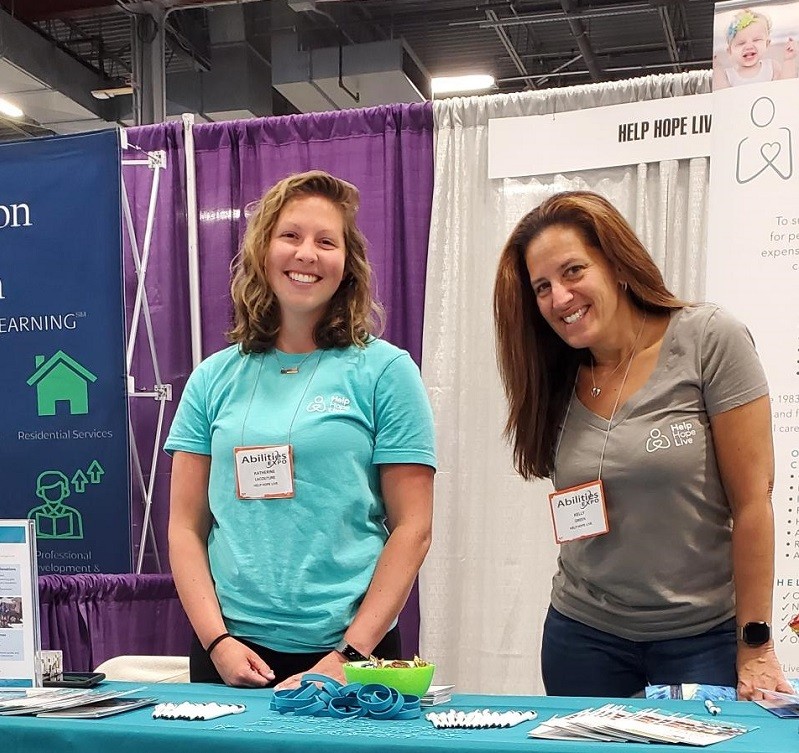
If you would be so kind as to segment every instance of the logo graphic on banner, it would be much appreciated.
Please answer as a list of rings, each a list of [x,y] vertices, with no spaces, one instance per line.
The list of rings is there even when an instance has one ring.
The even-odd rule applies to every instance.
[[[70,496],[70,482],[64,474],[56,470],[49,470],[41,473],[37,480],[36,494],[45,503],[30,510],[27,517],[35,521],[36,527],[36,534],[38,538],[83,539],[83,519],[79,511],[63,503],[63,500]]]
[[[36,370],[27,381],[28,385],[35,386],[37,394],[37,410],[39,416],[55,416],[57,403],[65,403],[71,415],[88,414],[88,384],[97,380],[96,376],[86,369],[74,359],[60,350],[46,361],[44,356],[36,355]]]
[[[39,573],[130,572],[131,564],[129,497],[130,489],[122,267],[119,136],[115,130],[0,144],[0,364],[0,392],[4,400],[0,421],[0,470],[4,468],[0,518],[30,519],[39,543],[37,555]]]
[[[770,168],[785,180],[789,180],[793,172],[792,132],[788,127],[782,126],[763,131],[752,139],[748,136],[743,137],[739,143],[736,156],[736,181],[741,184],[750,182]],[[750,113],[751,122],[758,128],[767,129],[773,121],[776,113],[776,106],[771,98],[764,96],[759,98],[753,103]]]
[[[799,175],[794,164],[794,132],[799,103],[796,41],[799,37],[799,2],[759,3],[717,3],[714,42],[713,122],[719,126],[713,130],[709,206],[706,297],[737,315],[751,331],[769,381],[775,462],[775,478],[772,497],[775,524],[774,639],[777,652],[787,676],[799,676],[799,636],[790,627],[791,616],[799,612],[799,371],[799,311],[792,305],[799,287]]]

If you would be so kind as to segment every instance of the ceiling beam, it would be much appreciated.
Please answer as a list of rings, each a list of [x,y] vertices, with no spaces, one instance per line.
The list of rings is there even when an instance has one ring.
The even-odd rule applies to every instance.
[[[674,73],[680,72],[679,59],[679,51],[677,45],[673,26],[669,8],[662,6],[658,6],[658,12],[661,22],[669,56],[674,65]]]
[[[659,53],[665,50],[665,46],[661,41],[652,43],[611,47],[604,47],[594,51],[597,55],[605,58],[609,56],[625,54],[635,54],[643,52],[654,53]],[[573,48],[563,50],[543,53],[541,52],[522,54],[520,56],[523,60],[534,59],[542,61],[551,59],[555,60],[564,59],[570,59],[575,53]],[[677,43],[680,48],[688,43],[680,39]]]
[[[77,17],[95,14],[116,7],[116,0],[26,0],[22,2],[18,0],[0,0],[0,7],[12,12],[15,17],[28,21],[43,21],[54,18]]]
[[[556,76],[574,63],[582,59],[582,55],[577,55],[545,74],[544,77],[538,80],[538,86],[543,85],[551,77]]]
[[[120,120],[125,111],[118,100],[96,100],[90,91],[105,88],[113,83],[56,46],[43,36],[10,15],[7,11],[0,9],[0,34],[2,34],[4,58],[50,88],[60,92],[102,119],[112,122]]]
[[[494,26],[495,31],[510,57],[515,67],[522,76],[527,76],[528,72],[525,66],[511,40],[506,30],[500,26]],[[489,9],[485,11],[486,17],[490,20],[495,22],[499,19],[494,11]],[[532,78],[523,79],[531,89],[537,88],[535,83]]]
[[[605,73],[632,72],[640,72],[643,76],[643,72],[649,70],[657,70],[672,66],[671,62],[657,63],[623,66],[619,66],[609,67],[605,69]],[[591,74],[586,70],[578,70],[576,71],[562,71],[558,73],[551,72],[543,74],[533,74],[533,78],[539,80],[553,77],[557,78],[587,76]],[[682,62],[683,67],[692,66],[701,66],[708,69],[712,63],[712,59],[696,59]],[[496,80],[496,85],[518,82],[526,77],[518,76],[516,77],[506,77]]]
[[[12,131],[16,134],[28,138],[34,136],[52,135],[53,131],[34,122],[10,118],[0,114],[0,129],[4,128]]]
[[[572,3],[568,3],[571,10],[552,11],[523,14],[517,14],[511,17],[504,17],[494,22],[483,20],[453,21],[447,25],[452,26],[477,26],[481,28],[489,28],[495,25],[508,26],[569,21],[570,17],[582,20],[587,20],[597,18],[607,18],[624,15],[637,14],[649,14],[655,12],[656,8],[648,3],[628,3],[616,5],[599,6],[586,9],[580,9]]]

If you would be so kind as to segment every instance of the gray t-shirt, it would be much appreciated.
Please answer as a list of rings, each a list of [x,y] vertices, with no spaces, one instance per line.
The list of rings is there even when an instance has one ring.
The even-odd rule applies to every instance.
[[[610,531],[605,535],[561,545],[558,571],[553,579],[552,604],[560,613],[590,626],[629,640],[658,640],[698,635],[735,615],[731,547],[732,513],[719,476],[709,417],[740,406],[768,393],[768,386],[751,337],[745,326],[712,304],[690,306],[673,312],[664,336],[657,364],[648,381],[616,412],[608,439],[602,473]],[[561,489],[596,479],[608,421],[590,411],[574,396],[568,413],[556,461],[556,481]]]

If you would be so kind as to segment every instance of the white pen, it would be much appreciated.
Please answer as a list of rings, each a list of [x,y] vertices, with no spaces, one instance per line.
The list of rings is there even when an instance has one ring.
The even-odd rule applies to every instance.
[[[707,699],[704,703],[706,709],[711,715],[715,716],[721,714],[721,708],[715,704],[711,699]]]

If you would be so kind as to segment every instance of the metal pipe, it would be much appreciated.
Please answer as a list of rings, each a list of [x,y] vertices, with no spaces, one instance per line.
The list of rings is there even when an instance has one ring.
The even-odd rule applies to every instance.
[[[650,44],[629,45],[614,47],[604,47],[596,53],[603,56],[621,53],[636,52],[658,52],[664,49],[663,43],[648,43]],[[522,59],[535,59],[539,60],[565,58],[573,54],[573,48],[562,52],[532,53],[519,54]],[[686,43],[681,41],[677,45]]]
[[[625,66],[606,68],[605,72],[610,73],[641,70],[667,68],[673,66],[672,62],[665,63],[651,64],[632,66]],[[559,77],[568,77],[585,75],[590,72],[586,70],[578,71],[566,71],[556,74],[550,73],[535,75],[530,76],[538,80],[555,75]],[[697,65],[712,65],[712,59],[685,61],[681,63],[682,67]],[[524,80],[528,77],[519,76],[515,77],[508,77],[496,79],[495,84],[512,83]]]
[[[595,55],[587,33],[581,20],[573,15],[574,6],[572,0],[561,0],[561,4],[563,11],[567,16],[568,23],[580,51],[593,80],[597,82],[603,80],[604,76],[601,66]]]
[[[526,24],[546,23],[557,21],[567,21],[570,14],[578,19],[589,19],[643,13],[650,13],[655,12],[656,8],[648,4],[622,4],[620,5],[606,6],[600,9],[584,11],[577,9],[561,12],[557,11],[541,13],[532,13],[499,19],[495,21],[475,20],[450,22],[447,26],[476,26],[480,28],[491,28],[495,26],[512,26]]]
[[[566,68],[581,59],[582,59],[582,55],[577,55],[551,71],[541,79],[539,80],[539,84],[541,84],[548,80],[552,76],[557,75]]]
[[[199,248],[195,152],[193,134],[194,118],[193,114],[183,114],[182,119],[183,126],[186,180],[189,294],[190,322],[192,363],[195,368],[202,361],[202,332]]]

